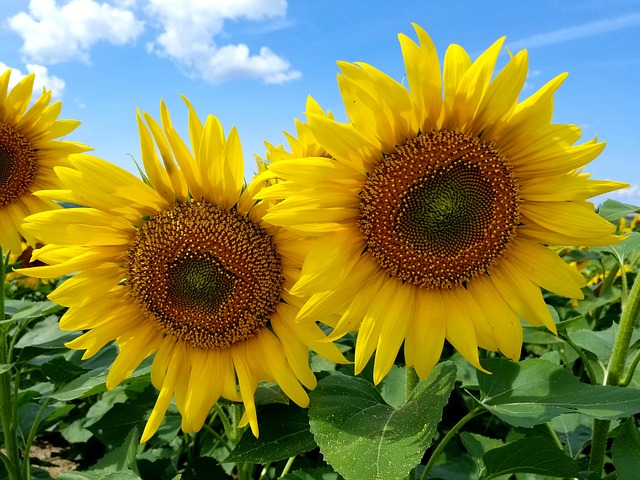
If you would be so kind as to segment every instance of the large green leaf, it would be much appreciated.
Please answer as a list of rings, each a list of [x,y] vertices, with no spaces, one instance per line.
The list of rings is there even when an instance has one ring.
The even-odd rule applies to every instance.
[[[316,448],[316,444],[310,431],[307,410],[293,405],[272,404],[266,406],[260,410],[258,417],[260,436],[258,440],[252,434],[245,434],[237,446],[222,463],[236,462],[269,463],[294,456],[298,454],[307,452]]]
[[[622,423],[612,447],[612,457],[613,463],[616,468],[617,480],[634,480],[638,478],[638,472],[640,472],[640,435],[632,418]]]
[[[526,473],[534,473],[554,477],[568,477],[573,478],[579,476],[579,468],[576,462],[565,454],[552,440],[544,437],[527,437],[489,451],[484,454],[483,460],[487,473],[486,479],[495,478],[502,475],[521,472]]]
[[[311,429],[326,461],[347,480],[372,480],[377,479],[392,480],[404,478],[410,470],[418,464],[430,444],[455,381],[455,367],[450,361],[438,364],[427,381],[418,383],[404,405],[395,408],[385,403],[375,386],[360,378],[336,374],[323,378],[312,393],[309,413]]]
[[[622,203],[608,198],[598,209],[598,214],[614,224],[621,218],[636,212],[640,212],[640,207],[629,204]]]
[[[613,386],[598,386],[583,384],[567,370],[553,363],[539,359],[528,359],[518,363],[496,358],[483,361],[483,366],[493,374],[488,374],[478,371],[478,379],[481,392],[480,401],[485,408],[506,422],[516,426],[529,427],[546,422],[561,414],[577,412],[601,419],[611,419],[629,416],[640,411],[640,396],[637,391]]]

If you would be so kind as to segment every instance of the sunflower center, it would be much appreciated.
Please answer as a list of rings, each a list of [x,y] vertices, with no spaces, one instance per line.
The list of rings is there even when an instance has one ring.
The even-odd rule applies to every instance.
[[[0,123],[0,208],[13,203],[21,196],[28,191],[37,173],[37,161],[35,153],[30,143],[25,137],[10,126],[4,123]]]
[[[146,314],[163,332],[196,348],[226,348],[251,337],[261,328],[266,326],[280,299],[283,279],[280,260],[269,234],[245,217],[223,209],[209,202],[192,200],[184,203],[179,203],[153,216],[136,231],[125,262],[127,283],[130,293]]]
[[[427,288],[452,288],[488,271],[507,250],[519,223],[519,206],[518,187],[506,157],[491,143],[465,133],[442,131],[419,136],[396,148],[395,152],[385,157],[371,174],[361,193],[361,203],[358,224],[366,239],[368,250],[380,266],[403,281]]]

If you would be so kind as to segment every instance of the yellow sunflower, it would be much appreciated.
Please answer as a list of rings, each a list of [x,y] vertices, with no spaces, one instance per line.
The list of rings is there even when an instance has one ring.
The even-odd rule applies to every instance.
[[[44,265],[44,263],[40,261],[31,259],[34,249],[35,248],[23,241],[21,244],[21,250],[17,252],[12,251],[9,256],[9,264],[15,266],[15,268],[20,268],[24,269],[33,268]],[[56,278],[48,278],[42,279],[26,276],[17,271],[14,271],[7,273],[5,279],[7,282],[14,281],[22,287],[29,289],[35,289],[42,283],[47,284],[56,282]],[[42,244],[36,243],[36,248],[42,248]]]
[[[265,183],[252,182],[243,190],[243,155],[237,131],[232,129],[226,139],[220,122],[210,114],[203,125],[188,100],[191,151],[175,131],[167,109],[161,102],[161,125],[146,113],[138,114],[142,159],[148,180],[144,182],[114,165],[87,155],[71,155],[72,168],[55,168],[66,190],[39,193],[87,206],[38,214],[28,217],[25,229],[49,243],[33,256],[51,266],[28,270],[27,275],[52,276],[78,272],[50,295],[51,300],[70,308],[60,321],[61,329],[89,330],[68,344],[69,348],[85,350],[84,358],[90,357],[114,339],[120,351],[106,378],[109,389],[126,379],[145,358],[155,353],[150,378],[160,394],[142,436],[143,443],[155,433],[173,397],[182,416],[182,431],[191,432],[199,430],[218,397],[245,403],[244,425],[248,422],[257,437],[258,429],[254,392],[260,380],[277,382],[287,396],[300,406],[307,406],[309,399],[303,386],[312,389],[317,382],[308,364],[308,347],[336,362],[346,361],[315,323],[295,324],[294,317],[305,300],[288,292],[298,278],[309,240],[262,222],[268,203],[252,200]]]
[[[35,245],[35,239],[19,227],[27,215],[59,207],[55,202],[31,195],[36,190],[58,188],[59,182],[53,170],[56,165],[66,165],[66,157],[70,154],[90,150],[80,143],[55,140],[74,130],[80,122],[73,120],[56,120],[61,110],[61,101],[50,104],[52,91],[46,91],[28,108],[31,101],[35,74],[27,75],[9,91],[9,84],[11,72],[10,68],[0,75],[0,249],[21,252],[21,233],[30,245]]]
[[[597,245],[616,243],[615,227],[597,215],[587,198],[626,186],[620,183],[592,180],[579,169],[599,154],[605,145],[594,140],[574,146],[581,134],[577,126],[552,123],[553,95],[567,75],[561,74],[522,102],[518,99],[527,75],[527,51],[517,52],[494,78],[494,68],[504,40],[499,40],[472,62],[464,49],[454,44],[445,52],[443,80],[437,53],[426,31],[415,25],[419,43],[400,35],[408,88],[368,64],[339,62],[338,82],[349,122],[344,124],[314,111],[307,112],[308,128],[329,156],[278,161],[270,165],[270,174],[283,180],[277,188],[291,193],[272,206],[264,220],[303,233],[320,235],[309,253],[292,293],[311,295],[296,320],[319,319],[336,314],[341,317],[329,338],[334,340],[357,328],[355,360],[356,372],[361,372],[375,351],[374,380],[378,383],[389,371],[403,343],[406,366],[414,366],[421,379],[427,377],[440,356],[445,338],[471,363],[480,369],[478,347],[499,352],[514,360],[519,358],[523,336],[520,320],[555,331],[555,326],[540,289],[580,299],[586,280],[545,245],[550,244]],[[269,197],[270,187],[255,198]]]

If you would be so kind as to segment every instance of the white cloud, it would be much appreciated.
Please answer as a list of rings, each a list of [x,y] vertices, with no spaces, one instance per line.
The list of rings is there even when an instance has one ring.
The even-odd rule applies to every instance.
[[[120,7],[91,0],[71,0],[60,6],[56,0],[31,0],[29,4],[29,13],[21,12],[8,19],[8,26],[23,38],[23,45],[21,51],[25,59],[41,63],[53,64],[75,59],[88,62],[90,49],[97,43],[103,41],[118,45],[123,45],[136,39],[143,31],[144,23],[136,19],[132,11],[125,7],[134,3],[119,1]]]
[[[242,19],[254,21],[261,21],[285,17],[287,4],[285,0],[203,0],[196,2],[185,0],[149,0],[146,10],[149,15],[162,31],[153,43],[147,45],[148,50],[162,56],[170,57],[188,70],[189,73],[202,78],[211,83],[216,83],[239,77],[249,77],[258,78],[267,83],[282,83],[299,78],[300,72],[293,70],[290,63],[266,47],[262,47],[257,54],[251,54],[248,46],[242,43],[219,46],[215,41],[215,37],[223,33],[224,21]]]
[[[27,64],[26,67],[28,73],[34,73],[35,75],[33,92],[38,96],[41,94],[43,87],[52,91],[52,98],[60,98],[63,94],[65,86],[65,81],[54,75],[49,75],[48,69],[44,66],[33,64]],[[0,71],[3,72],[10,68],[12,69],[9,83],[10,89],[14,86],[27,75],[18,69],[8,66],[2,62],[0,62]]]
[[[599,20],[571,27],[564,28],[540,34],[536,34],[526,38],[512,42],[508,42],[507,46],[514,51],[517,51],[524,48],[532,48],[550,45],[592,36],[618,30],[634,27],[640,25],[640,11],[617,17]]]
[[[147,51],[172,60],[190,75],[212,83],[217,83],[236,78],[255,78],[267,83],[282,83],[300,78],[301,73],[293,69],[289,62],[264,45],[253,53],[246,43],[219,44],[218,40],[225,35],[224,26],[226,21],[242,21],[261,22],[262,26],[276,24],[281,26],[287,10],[287,0],[30,0],[28,12],[21,12],[8,19],[8,26],[22,37],[23,43],[21,50],[24,60],[44,64],[52,64],[72,60],[89,61],[91,48],[100,41],[118,45],[124,45],[138,38],[146,27],[148,33],[156,38],[146,44]]]

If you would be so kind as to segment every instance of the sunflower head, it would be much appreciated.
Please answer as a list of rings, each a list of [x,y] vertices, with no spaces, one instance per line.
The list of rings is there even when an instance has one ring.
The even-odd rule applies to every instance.
[[[40,193],[88,207],[53,211],[30,216],[24,228],[49,243],[35,255],[49,266],[26,270],[29,275],[44,276],[76,273],[49,296],[52,300],[70,308],[60,321],[61,328],[87,331],[67,345],[85,351],[84,358],[94,355],[107,343],[115,340],[120,350],[106,380],[109,389],[127,378],[146,357],[153,355],[151,380],[160,393],[141,439],[145,441],[155,433],[172,398],[181,414],[184,432],[198,431],[218,398],[244,402],[244,420],[258,436],[258,425],[254,393],[260,380],[276,382],[295,403],[305,407],[310,402],[305,388],[314,388],[316,380],[308,364],[308,347],[335,361],[345,361],[335,346],[324,341],[326,336],[316,324],[296,324],[293,319],[305,299],[290,293],[308,248],[308,239],[263,222],[268,202],[252,200],[266,182],[255,180],[244,187],[242,147],[235,128],[226,135],[218,119],[210,114],[203,123],[187,99],[189,145],[177,134],[165,104],[161,102],[159,122],[145,112],[137,112],[145,182],[103,160],[85,155],[70,156],[71,166],[55,168],[64,189]]]
[[[84,151],[90,149],[80,143],[56,140],[76,129],[80,122],[69,120],[57,120],[61,110],[61,102],[51,103],[51,91],[44,90],[41,96],[30,105],[35,75],[30,73],[10,89],[9,85],[11,73],[10,69],[0,75],[0,248],[18,253],[22,251],[21,244],[21,234],[26,240],[28,244],[35,245],[35,239],[20,227],[22,220],[29,214],[58,207],[56,203],[31,195],[37,190],[55,188],[60,184],[52,169],[58,165],[67,165],[67,155]]]
[[[522,345],[521,320],[556,331],[542,295],[543,288],[573,298],[581,298],[585,281],[580,273],[563,262],[547,245],[605,245],[619,241],[614,226],[597,215],[588,198],[626,186],[617,182],[592,180],[581,169],[601,152],[605,145],[595,140],[577,144],[582,132],[574,125],[552,123],[553,96],[567,75],[559,75],[526,99],[519,97],[527,75],[528,55],[525,49],[510,57],[502,70],[493,73],[505,38],[500,39],[473,61],[461,47],[453,44],[445,53],[443,71],[435,46],[425,31],[415,25],[418,42],[400,34],[408,88],[368,64],[340,62],[339,87],[349,121],[345,124],[315,111],[307,112],[308,128],[324,158],[291,158],[272,163],[268,169],[280,182],[260,194],[260,198],[282,195],[264,218],[271,223],[302,233],[320,235],[303,264],[302,274],[291,292],[311,296],[298,315],[298,321],[339,315],[331,339],[357,329],[356,373],[362,370],[375,351],[374,378],[378,382],[387,374],[403,344],[406,365],[415,367],[420,376],[425,379],[440,356],[445,338],[479,369],[478,346],[517,359]]]

